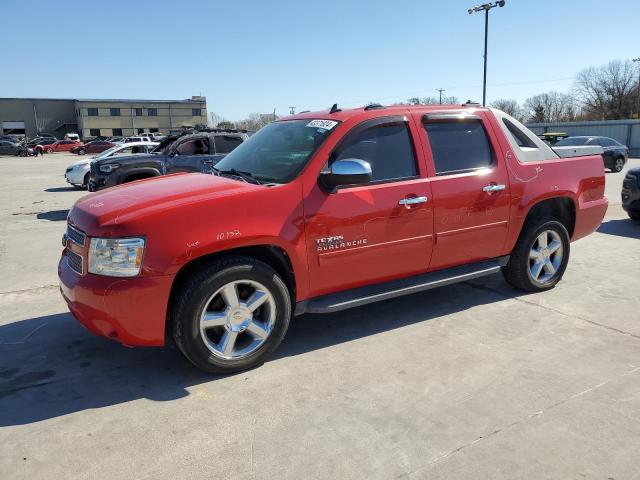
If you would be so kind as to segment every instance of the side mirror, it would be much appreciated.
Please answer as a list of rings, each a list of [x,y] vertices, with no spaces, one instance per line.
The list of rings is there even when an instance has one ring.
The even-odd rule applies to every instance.
[[[319,180],[322,187],[331,192],[335,191],[337,187],[351,185],[361,185],[368,184],[372,178],[372,170],[370,164],[364,160],[352,158],[353,159],[344,159],[335,161],[331,166],[330,171],[321,173]]]

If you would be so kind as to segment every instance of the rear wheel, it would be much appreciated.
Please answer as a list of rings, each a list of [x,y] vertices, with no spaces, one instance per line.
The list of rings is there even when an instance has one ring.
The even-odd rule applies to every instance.
[[[261,262],[248,257],[230,257],[212,262],[192,275],[184,284],[176,295],[173,304],[172,315],[175,340],[181,351],[194,365],[208,372],[227,373],[248,369],[262,364],[268,355],[277,348],[287,331],[292,310],[289,292],[284,282],[272,268]]]
[[[530,292],[544,291],[552,288],[559,282],[563,275],[569,259],[570,243],[569,235],[564,225],[555,219],[547,218],[527,222],[511,254],[509,262],[502,270],[504,276],[507,282],[516,288]]]
[[[27,150],[22,150],[20,151],[19,151],[18,155],[21,157],[26,157],[28,153]]]
[[[83,149],[79,149],[78,152],[79,155],[83,155],[87,152]]]
[[[618,173],[622,171],[625,165],[625,162],[624,157],[619,157],[615,159],[612,169],[614,172]]]
[[[53,153],[53,149],[51,148],[47,148],[46,151],[48,153]]]

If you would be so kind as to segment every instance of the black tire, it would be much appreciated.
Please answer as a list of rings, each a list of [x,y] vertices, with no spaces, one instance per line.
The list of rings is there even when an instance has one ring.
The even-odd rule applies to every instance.
[[[539,292],[551,289],[560,281],[567,267],[570,250],[570,237],[564,225],[554,218],[548,217],[528,220],[525,224],[511,255],[508,264],[501,270],[506,281],[515,288],[528,292]],[[552,278],[543,283],[534,280],[530,273],[530,253],[538,236],[546,231],[552,231],[557,233],[562,243],[563,254],[560,264]]]
[[[79,149],[81,150],[78,150],[78,155],[83,155],[87,152],[83,149]]]
[[[640,211],[627,211],[629,218],[633,220],[640,221]]]
[[[18,152],[18,155],[21,157],[25,157],[29,154],[28,153],[26,150],[22,150]]]
[[[614,161],[614,162],[611,169],[612,171],[617,173],[621,172],[624,168],[626,162],[625,161],[624,157],[617,157]]]
[[[87,172],[84,177],[83,179],[83,183],[81,186],[82,189],[87,189],[88,191],[89,180],[90,176],[90,172]]]
[[[273,269],[264,263],[249,257],[232,256],[212,261],[194,272],[183,284],[173,298],[171,308],[171,318],[175,342],[186,358],[196,366],[205,371],[215,373],[231,373],[249,369],[261,365],[265,360],[278,346],[286,334],[292,313],[291,296],[285,283]],[[200,316],[214,293],[228,283],[240,280],[249,280],[258,282],[268,289],[274,300],[276,308],[275,321],[270,334],[258,348],[241,358],[225,359],[215,355],[206,345],[200,330]]]
[[[53,149],[51,148],[47,148],[46,151],[46,153],[51,153],[49,154],[53,153]]]

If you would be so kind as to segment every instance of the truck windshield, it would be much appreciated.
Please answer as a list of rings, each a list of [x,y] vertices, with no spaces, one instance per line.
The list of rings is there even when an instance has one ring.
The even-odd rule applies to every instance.
[[[264,127],[230,153],[215,166],[218,171],[228,171],[232,170],[247,172],[260,181],[279,183],[286,183],[294,179],[302,170],[311,156],[331,133],[337,122],[305,119],[275,122]]]

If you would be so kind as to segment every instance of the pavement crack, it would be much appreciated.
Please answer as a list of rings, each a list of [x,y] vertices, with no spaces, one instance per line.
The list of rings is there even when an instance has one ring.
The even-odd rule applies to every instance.
[[[60,286],[56,283],[54,284],[48,284],[30,288],[18,290],[0,292],[0,297],[6,295],[18,295],[28,293],[30,293],[41,290],[46,290],[56,288]]]
[[[426,464],[416,469],[398,476],[397,478],[408,478],[415,474],[449,458],[454,455],[464,450],[485,440],[526,422],[534,418],[540,417],[545,413],[574,399],[578,398],[603,387],[620,378],[628,376],[640,371],[640,365],[615,376],[607,380],[555,402],[544,408],[536,412],[527,415],[521,419],[513,422],[503,427],[498,428],[487,434],[481,436],[450,451],[435,458]]]
[[[520,297],[508,295],[501,291],[493,288],[482,285],[478,285],[467,282],[463,282],[467,285],[475,289],[487,291],[498,294],[507,299],[512,299],[525,304],[542,308],[548,311],[553,312],[566,317],[573,318],[589,323],[596,326],[640,340],[640,335],[638,335],[610,326],[585,318],[579,315],[565,313],[561,310],[534,302],[525,299]]]

